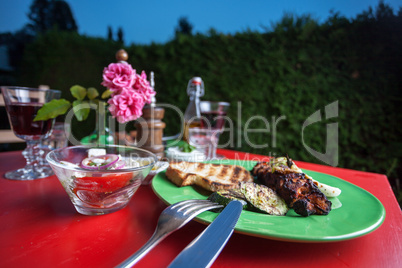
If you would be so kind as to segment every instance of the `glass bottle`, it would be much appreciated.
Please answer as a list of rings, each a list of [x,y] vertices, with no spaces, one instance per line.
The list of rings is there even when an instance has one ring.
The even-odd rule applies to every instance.
[[[193,77],[189,82],[187,88],[187,93],[189,97],[189,103],[186,109],[184,116],[184,126],[183,139],[188,142],[188,128],[199,127],[201,126],[200,116],[201,118],[200,107],[200,99],[204,94],[204,83],[200,77]]]
[[[107,116],[109,112],[106,107],[106,102],[100,101],[96,106],[96,116],[95,129],[93,133],[85,137],[81,140],[81,144],[86,145],[102,146],[111,144],[115,144],[115,139],[113,131],[109,127],[110,121],[109,123],[110,116]]]

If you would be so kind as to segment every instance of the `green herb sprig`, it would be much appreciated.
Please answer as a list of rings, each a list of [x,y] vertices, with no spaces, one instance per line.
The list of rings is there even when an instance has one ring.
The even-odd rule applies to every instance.
[[[195,150],[196,148],[188,143],[184,141],[179,145],[179,150],[182,152],[189,153]]]

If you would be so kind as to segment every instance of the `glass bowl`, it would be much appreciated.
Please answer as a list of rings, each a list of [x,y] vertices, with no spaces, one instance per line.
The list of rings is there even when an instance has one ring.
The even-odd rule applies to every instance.
[[[86,215],[101,215],[111,213],[124,208],[147,176],[157,161],[157,156],[148,151],[134,147],[114,145],[109,145],[97,147],[84,145],[86,146],[74,146],[57,149],[50,152],[46,158],[60,182],[69,196],[76,210],[80,213]],[[84,159],[90,157],[89,153],[92,155],[101,155],[110,154],[119,155],[121,159],[125,161],[125,166],[119,169],[93,169],[81,168],[80,164]]]

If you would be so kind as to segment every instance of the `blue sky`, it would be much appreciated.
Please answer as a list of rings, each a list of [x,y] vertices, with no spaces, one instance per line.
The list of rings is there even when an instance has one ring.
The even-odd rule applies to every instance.
[[[241,0],[147,0],[143,1],[133,0],[116,0],[112,1],[96,0],[65,0],[70,6],[79,29],[79,33],[90,36],[107,37],[107,27],[111,26],[115,34],[120,26],[123,28],[125,44],[148,44],[152,42],[163,43],[173,38],[175,28],[180,17],[187,17],[190,23],[194,26],[193,32],[206,33],[211,27],[222,33],[234,33],[249,30],[263,31],[263,27],[269,27],[280,20],[286,12],[298,15],[310,14],[319,21],[325,21],[333,10],[348,18],[352,18],[371,7],[375,8],[380,0]],[[0,0],[0,32],[15,31],[22,28],[28,21],[29,8],[33,0]],[[396,13],[402,5],[402,0],[385,0],[384,2],[392,7]]]

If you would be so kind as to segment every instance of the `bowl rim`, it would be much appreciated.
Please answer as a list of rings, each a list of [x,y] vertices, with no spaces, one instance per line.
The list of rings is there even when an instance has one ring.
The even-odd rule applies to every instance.
[[[157,156],[153,153],[147,150],[140,148],[131,146],[121,145],[103,145],[99,146],[93,145],[78,145],[74,146],[70,146],[57,149],[50,152],[46,156],[46,160],[52,165],[62,168],[75,171],[84,172],[93,172],[100,173],[98,172],[113,173],[121,173],[141,170],[150,167],[154,166],[158,161]],[[89,149],[96,148],[106,148],[108,147],[119,147],[128,148],[147,153],[154,161],[147,165],[136,167],[119,169],[109,170],[97,170],[85,169],[80,167],[76,167],[64,165],[51,159],[51,155],[63,150],[67,148],[85,148]]]

